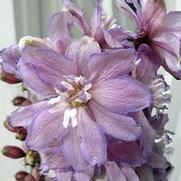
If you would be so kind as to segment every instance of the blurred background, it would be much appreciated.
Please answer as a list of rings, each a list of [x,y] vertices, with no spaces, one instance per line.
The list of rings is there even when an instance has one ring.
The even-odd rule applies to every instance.
[[[21,37],[28,35],[43,37],[47,37],[47,29],[49,16],[54,12],[61,9],[62,4],[62,0],[0,0],[0,49],[16,43]],[[169,113],[170,121],[167,126],[169,130],[175,131],[174,141],[172,144],[175,150],[174,153],[169,156],[169,159],[175,167],[174,171],[173,171],[169,181],[181,181],[181,166],[180,162],[181,142],[181,97],[181,81],[175,81],[172,77],[165,73],[164,73],[167,81],[171,88],[172,98],[172,102],[169,107]],[[0,128],[0,149],[5,145],[17,145],[21,144],[20,142],[15,140],[13,134],[10,134],[3,126],[3,121],[8,114],[15,108],[12,106],[11,101],[14,97],[21,94],[21,88],[17,86],[8,85],[0,81],[0,121],[1,119]],[[24,169],[22,160],[14,160],[3,157],[0,153],[0,181],[12,181],[14,175],[16,171],[20,169]],[[114,6],[113,0],[104,0],[103,5],[106,12],[109,16],[114,15],[118,19],[120,24],[124,27],[129,29],[133,29],[134,25],[130,19],[126,18],[125,14],[119,12]],[[88,17],[90,17],[93,12],[94,0],[77,0],[81,7],[85,8]],[[181,0],[166,0],[168,10],[181,10]]]

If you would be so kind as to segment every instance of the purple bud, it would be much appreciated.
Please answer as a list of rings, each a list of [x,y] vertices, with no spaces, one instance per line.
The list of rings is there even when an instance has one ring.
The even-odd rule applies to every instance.
[[[5,146],[2,151],[2,153],[3,155],[13,159],[17,159],[20,158],[25,157],[26,153],[20,148],[15,146]]]
[[[27,134],[27,130],[24,128],[19,128],[16,133],[16,139],[21,140],[19,141],[24,141],[26,138]]]
[[[26,176],[29,175],[27,172],[23,171],[20,171],[15,174],[15,179],[18,181],[24,181]]]
[[[13,105],[18,106],[27,105],[31,104],[31,101],[26,98],[21,96],[19,96],[15,97],[12,101]]]
[[[7,83],[12,84],[16,84],[21,82],[21,80],[17,78],[12,74],[4,72],[5,71],[0,71],[0,80],[1,80]]]

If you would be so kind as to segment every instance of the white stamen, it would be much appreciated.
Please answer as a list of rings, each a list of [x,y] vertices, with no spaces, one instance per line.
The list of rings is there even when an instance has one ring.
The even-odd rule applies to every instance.
[[[48,104],[55,104],[61,101],[61,97],[60,96],[56,96],[58,97],[52,98],[48,101]]]
[[[65,128],[69,128],[68,127],[71,120],[72,126],[72,127],[76,127],[77,125],[77,109],[75,108],[67,108],[64,113],[63,127]]]

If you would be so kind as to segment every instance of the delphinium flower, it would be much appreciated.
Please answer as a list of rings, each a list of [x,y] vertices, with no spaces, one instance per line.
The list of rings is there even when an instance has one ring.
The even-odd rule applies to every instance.
[[[141,127],[130,117],[124,114],[141,110],[149,106],[151,98],[148,88],[141,83],[133,79],[127,75],[135,61],[134,51],[130,50],[114,50],[102,53],[97,42],[89,37],[85,36],[79,40],[75,40],[70,45],[73,49],[68,47],[66,51],[65,56],[50,49],[39,49],[30,47],[26,47],[22,53],[22,57],[18,64],[19,71],[24,82],[36,93],[40,95],[47,95],[48,100],[43,100],[38,103],[31,106],[22,107],[13,113],[11,117],[11,123],[15,126],[24,126],[28,128],[28,134],[26,142],[31,149],[41,150],[48,148],[56,140],[66,159],[71,166],[77,170],[81,170],[85,168],[89,165],[103,164],[106,159],[106,142],[104,133],[125,141],[132,141],[138,139],[141,133]],[[41,89],[45,85],[50,89]],[[39,80],[33,78],[35,73]]]
[[[134,44],[135,49],[137,49],[139,53],[139,57],[141,60],[136,69],[138,79],[148,82],[151,78],[155,78],[156,72],[160,66],[164,66],[165,70],[172,74],[175,78],[179,79],[181,78],[180,43],[180,30],[181,26],[180,22],[181,18],[181,12],[171,12],[167,13],[165,4],[164,0],[147,0],[145,5],[136,0],[127,1],[125,0],[116,0],[118,7],[124,9],[132,17],[136,24],[137,29],[135,33],[129,34],[128,40]]]

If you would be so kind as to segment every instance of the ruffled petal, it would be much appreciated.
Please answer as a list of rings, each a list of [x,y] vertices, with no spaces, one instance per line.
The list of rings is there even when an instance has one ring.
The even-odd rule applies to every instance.
[[[36,71],[35,70],[35,66],[25,62],[23,59],[20,59],[19,63],[18,61],[18,70],[21,77],[21,78],[24,82],[33,92],[37,94],[41,97],[51,97],[56,95],[56,93],[53,87],[41,80],[38,75]]]
[[[142,29],[148,32],[150,36],[151,35],[154,34],[158,27],[159,28],[161,26],[163,21],[164,21],[166,14],[166,7],[164,1],[160,0],[159,1],[151,0],[147,0],[147,1],[143,9],[141,25]]]
[[[92,91],[92,99],[96,101],[101,105],[107,109],[112,112],[115,112],[121,114],[130,112],[134,112],[140,110],[141,110],[149,106],[151,101],[151,95],[149,89],[143,84],[142,83],[135,80],[128,76],[121,76],[123,77],[108,79],[110,80],[103,81],[96,86],[92,88],[91,93]]]
[[[26,106],[18,108],[18,109],[13,112],[12,111],[11,118],[11,125],[15,127],[19,127],[20,126],[25,127],[29,127],[31,124],[34,118],[38,116],[42,111],[47,110],[47,109],[49,106],[46,101],[41,101],[41,102]]]
[[[50,39],[55,42],[59,40],[64,40],[73,38],[72,37],[71,30],[70,30],[72,23],[72,17],[70,13],[66,12],[58,12],[54,14],[53,14],[50,19],[49,24],[49,28],[48,32],[49,36]]]
[[[82,139],[81,148],[82,153],[85,158],[91,165],[91,166],[100,165],[104,163],[106,159],[106,141],[104,135],[94,121],[94,120],[90,114],[83,108],[79,108],[78,111],[78,118],[80,134]]]
[[[13,74],[17,76],[19,75],[17,69],[17,64],[21,56],[21,54],[18,46],[16,45],[12,45],[14,46],[11,46],[0,51],[0,57],[1,57],[3,61],[2,62],[2,68],[4,72],[5,70],[5,72]]]
[[[113,140],[108,143],[108,158],[111,160],[113,160],[119,163],[126,163],[132,165],[138,165],[142,164],[146,161],[144,157],[143,158],[143,153],[138,142],[122,142],[115,140]]]
[[[28,47],[23,50],[22,57],[23,61],[24,61],[34,66],[35,71],[36,73],[42,81],[49,85],[53,87],[57,86],[64,77],[64,75],[76,75],[77,73],[77,67],[73,61],[67,58],[61,54],[54,51],[55,50],[49,49],[44,49],[32,48]]]
[[[105,164],[106,170],[106,176],[109,181],[127,181],[127,180],[124,174],[121,169],[120,169],[116,163],[117,162],[112,162],[110,161]]]
[[[134,64],[135,59],[136,61],[137,56],[136,56],[134,51],[130,49],[123,49],[125,50],[119,49],[121,50],[113,50],[103,53],[92,55],[83,68],[83,73],[89,80],[97,82],[100,82],[107,79],[118,76],[130,73],[130,72],[133,68]]]
[[[105,133],[115,138],[120,139],[126,141],[135,141],[140,136],[141,132],[141,127],[138,125],[136,123],[132,118],[125,115],[121,115],[116,113],[110,112],[94,101],[93,100],[90,104],[90,106],[92,110],[97,123],[103,129]]]
[[[62,107],[62,111],[60,108],[59,112],[52,113],[48,110],[45,110],[38,115],[34,120],[31,126],[26,140],[26,144],[32,149],[38,150],[42,150],[52,146],[52,144],[58,140],[60,140],[61,141],[68,131],[69,130],[64,128],[62,123],[63,121],[63,114],[65,109],[63,105]]]
[[[78,127],[72,128],[71,126],[69,129],[69,133],[67,134],[63,140],[62,147],[62,151],[67,161],[75,170],[80,171],[84,170],[88,168],[89,164],[83,157],[83,155],[80,147],[81,145],[82,139],[79,132],[83,130],[79,130]]]
[[[95,53],[101,52],[101,50],[98,43],[94,40],[96,39],[86,36],[85,36],[79,40],[76,40],[72,42],[69,46],[66,51],[66,56],[74,60],[74,63],[75,61],[78,66],[79,64],[79,66],[80,71],[82,67],[85,62],[90,56],[91,55]]]

